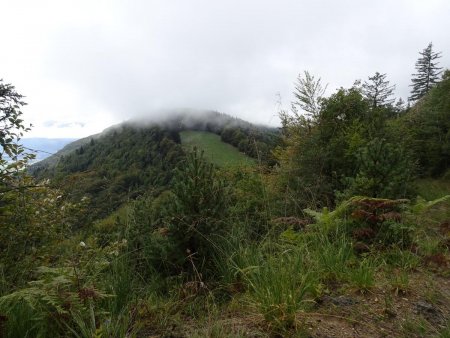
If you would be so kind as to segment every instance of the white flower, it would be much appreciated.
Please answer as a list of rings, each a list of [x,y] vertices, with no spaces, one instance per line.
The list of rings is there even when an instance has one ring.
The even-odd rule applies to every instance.
[[[86,247],[86,246],[85,242],[82,241],[78,244],[82,247]]]

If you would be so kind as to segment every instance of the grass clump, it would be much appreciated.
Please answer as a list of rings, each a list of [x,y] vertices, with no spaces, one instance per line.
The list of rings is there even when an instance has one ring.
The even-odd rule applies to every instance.
[[[348,279],[351,285],[355,287],[362,292],[368,291],[375,286],[375,267],[374,262],[370,259],[366,258],[359,262],[357,267],[349,270],[348,275]]]
[[[245,279],[249,286],[250,292],[249,296],[251,305],[255,307],[258,312],[262,314],[270,329],[277,332],[296,327],[296,314],[300,311],[308,309],[311,305],[319,289],[319,279],[314,271],[308,271],[305,265],[302,256],[297,251],[286,251],[277,256],[270,257],[260,266],[256,267],[248,272]]]

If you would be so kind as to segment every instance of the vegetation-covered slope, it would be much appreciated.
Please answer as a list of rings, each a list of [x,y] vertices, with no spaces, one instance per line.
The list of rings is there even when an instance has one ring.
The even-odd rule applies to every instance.
[[[184,155],[177,132],[162,129],[156,126],[145,128],[141,128],[125,124],[109,130],[100,136],[91,138],[90,140],[84,139],[82,143],[72,151],[73,145],[71,145],[58,154],[58,162],[54,163],[50,161],[36,164],[33,168],[34,175],[40,178],[51,178],[54,184],[62,187],[73,200],[79,200],[84,197],[89,198],[91,207],[89,218],[93,219],[106,216],[127,201],[147,191],[154,191],[158,194],[170,182],[173,170],[182,159]]]
[[[86,197],[90,200],[91,212],[85,222],[106,216],[124,203],[150,191],[156,195],[165,189],[171,181],[174,169],[183,160],[185,153],[180,142],[184,141],[184,149],[192,150],[191,146],[195,146],[205,151],[205,156],[218,166],[249,165],[257,161],[238,151],[233,145],[224,142],[224,135],[228,135],[230,143],[245,145],[251,144],[255,146],[267,137],[275,141],[278,133],[273,129],[255,126],[247,122],[214,112],[192,112],[192,117],[183,113],[170,115],[167,119],[156,122],[142,120],[129,122],[108,128],[103,133],[72,142],[54,155],[31,166],[30,172],[39,179],[51,178],[54,185],[61,186],[74,201]],[[270,152],[274,144],[264,144],[263,149],[253,150],[246,145],[248,154],[266,159],[266,165],[271,157]]]

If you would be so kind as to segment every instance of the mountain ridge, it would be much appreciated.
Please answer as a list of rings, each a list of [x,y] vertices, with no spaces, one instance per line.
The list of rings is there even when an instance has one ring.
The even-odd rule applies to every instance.
[[[255,126],[248,122],[215,112],[206,112],[195,116],[182,114],[157,122],[132,120],[106,128],[103,132],[80,139],[69,144],[52,156],[30,166],[30,173],[39,180],[50,179],[55,186],[61,186],[74,201],[87,197],[91,202],[91,213],[87,222],[107,216],[122,205],[150,191],[156,196],[168,188],[176,170],[185,159],[186,155],[191,149],[182,145],[181,133],[185,131],[210,133],[217,137],[203,137],[202,142],[214,143],[207,156],[214,165],[218,164],[213,153],[219,151],[222,158],[222,164],[227,161],[237,163],[255,163],[257,158],[259,163],[269,165],[273,162],[272,151],[277,141],[277,131],[268,127]],[[254,159],[247,161],[242,160],[246,156]],[[222,141],[229,148],[219,146]]]
[[[253,134],[257,132],[261,133],[278,134],[278,128],[258,124],[254,124],[236,117],[210,110],[180,110],[169,114],[164,118],[158,118],[144,117],[134,118],[112,126],[105,128],[102,132],[78,139],[65,145],[64,147],[48,157],[30,166],[30,172],[34,173],[42,168],[56,166],[60,158],[68,155],[80,147],[106,135],[111,132],[118,131],[125,126],[131,126],[137,128],[149,128],[156,126],[166,129],[178,132],[186,130],[208,131],[220,135],[225,143],[229,143],[248,155],[256,158],[255,154],[248,154],[249,151],[244,151],[244,145],[239,146],[240,140],[234,144],[231,141],[232,137],[226,134],[222,136],[222,132],[227,129],[239,128]]]

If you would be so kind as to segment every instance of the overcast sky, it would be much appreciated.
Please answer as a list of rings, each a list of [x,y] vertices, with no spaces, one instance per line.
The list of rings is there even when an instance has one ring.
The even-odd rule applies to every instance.
[[[163,0],[159,1],[143,0],[38,0],[0,0],[0,25],[2,40],[0,51],[0,78],[16,87],[17,91],[26,96],[25,120],[35,125],[29,136],[54,137],[82,137],[98,132],[111,125],[138,115],[157,115],[158,111],[176,108],[213,109],[254,122],[277,125],[277,92],[281,97],[283,105],[288,107],[296,76],[306,69],[329,84],[328,95],[341,86],[348,87],[357,79],[365,79],[377,71],[388,74],[388,79],[397,86],[397,97],[408,97],[410,80],[418,54],[432,40],[435,51],[442,51],[441,65],[450,69],[450,0],[444,0],[321,0],[310,1],[296,0]]]

